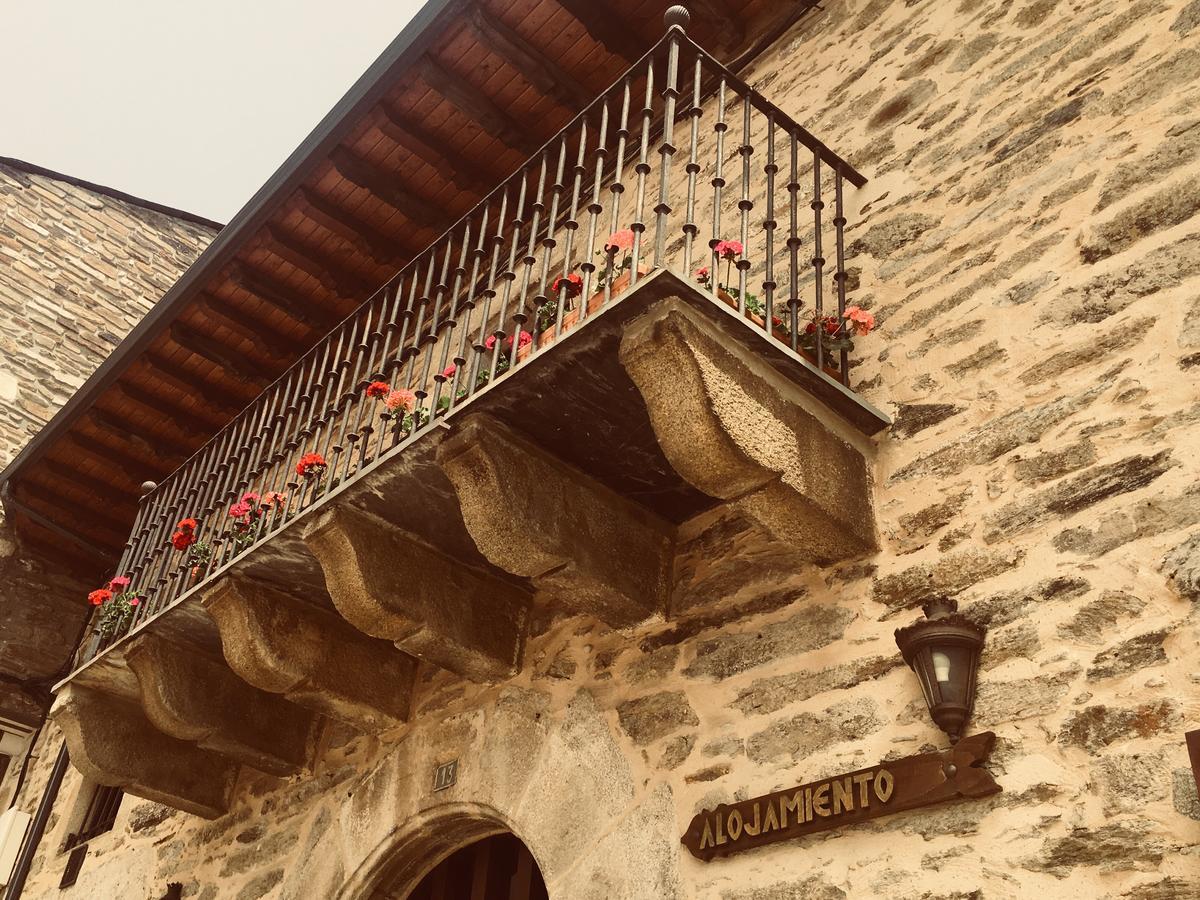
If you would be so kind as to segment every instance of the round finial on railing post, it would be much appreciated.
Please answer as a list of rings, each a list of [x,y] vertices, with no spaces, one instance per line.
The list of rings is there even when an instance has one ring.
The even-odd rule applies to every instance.
[[[690,23],[691,16],[687,8],[681,4],[676,4],[667,9],[664,15],[664,22],[668,30],[677,27],[681,30],[685,30]]]
[[[140,487],[140,492],[143,497],[153,492],[158,487],[157,483],[150,481],[144,481]]]

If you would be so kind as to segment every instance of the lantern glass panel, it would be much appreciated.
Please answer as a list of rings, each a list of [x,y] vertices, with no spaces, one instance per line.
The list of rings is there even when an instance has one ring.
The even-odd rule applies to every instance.
[[[934,672],[942,702],[966,704],[972,654],[971,648],[960,645],[942,645],[931,648]]]

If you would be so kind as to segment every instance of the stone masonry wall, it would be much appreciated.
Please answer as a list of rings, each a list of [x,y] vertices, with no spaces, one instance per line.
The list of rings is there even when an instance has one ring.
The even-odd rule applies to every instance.
[[[1064,897],[1163,900],[1200,896],[1200,810],[1181,735],[1200,720],[1200,497],[1200,300],[1200,2],[1191,0],[845,0],[799,26],[758,63],[750,80],[869,175],[851,221],[857,301],[878,315],[879,332],[859,342],[856,388],[897,420],[881,441],[875,483],[882,552],[836,568],[799,571],[771,553],[744,523],[713,515],[694,522],[677,573],[681,586],[673,619],[621,634],[580,619],[542,616],[518,679],[486,688],[425,668],[412,723],[382,742],[329,729],[316,773],[284,781],[247,777],[231,814],[211,824],[130,797],[112,834],[94,843],[78,887],[59,893],[60,847],[80,778],[69,775],[27,897],[157,897],[175,880],[189,899],[359,897],[368,871],[411,819],[446,805],[490,809],[528,842],[557,898],[603,897],[828,900]],[[989,799],[915,811],[706,864],[687,856],[677,839],[697,810],[945,745],[891,636],[936,592],[957,594],[966,613],[989,627],[972,730],[994,729],[1000,738],[990,766],[1005,791]],[[430,792],[434,764],[460,758],[460,784],[436,796]],[[49,733],[23,803],[32,809],[59,739]]]
[[[83,383],[216,235],[214,227],[156,211],[99,191],[7,161],[0,161],[0,468],[9,462]],[[31,723],[39,719],[44,700],[8,678],[52,680],[76,639],[86,611],[77,581],[23,556],[0,510],[0,563],[11,597],[0,612],[0,713]]]
[[[160,212],[69,182],[0,162],[0,423],[0,465],[6,464],[74,393],[212,240],[214,227]]]

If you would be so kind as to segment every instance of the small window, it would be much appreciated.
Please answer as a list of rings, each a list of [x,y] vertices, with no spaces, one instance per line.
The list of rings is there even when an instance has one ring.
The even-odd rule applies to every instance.
[[[86,842],[99,835],[112,829],[124,794],[120,788],[100,785],[95,785],[93,791],[77,828],[67,838],[64,850],[68,850]]]

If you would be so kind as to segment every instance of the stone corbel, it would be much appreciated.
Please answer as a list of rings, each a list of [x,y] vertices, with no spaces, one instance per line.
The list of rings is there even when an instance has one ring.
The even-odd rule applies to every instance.
[[[565,607],[588,614],[615,627],[629,626],[665,612],[670,586],[674,530],[671,525],[546,453],[491,417],[476,414],[463,420],[438,448],[438,462],[457,492],[464,523],[480,551],[496,566],[532,580],[536,588],[552,593]]]
[[[143,634],[125,652],[125,658],[138,680],[143,709],[148,719],[163,732],[234,759],[266,773],[281,777],[298,773],[309,765],[315,745],[316,721],[312,713],[247,684],[219,662],[213,661],[192,649],[178,645],[152,634]]]
[[[227,758],[162,733],[151,724],[133,703],[77,685],[66,685],[57,694],[49,716],[63,733],[73,766],[88,779],[100,784],[119,787],[131,794],[210,819],[226,813],[238,773],[238,765]]]
[[[221,579],[202,597],[202,604],[218,627],[226,660],[233,671],[251,685],[269,693],[280,694],[297,705],[345,723],[361,731],[379,733],[400,724],[407,718],[417,662],[393,647],[359,633],[335,615],[258,584],[228,576]]]
[[[473,680],[484,681],[508,678],[518,670],[529,606],[529,594],[504,580],[476,571],[438,552],[402,530],[358,512],[338,507],[324,512],[305,532],[304,539],[323,569],[329,594],[340,614],[361,632],[392,641],[406,652]]]
[[[872,499],[872,446],[821,404],[738,344],[700,313],[678,299],[666,299],[629,325],[621,340],[620,360],[643,396],[659,444],[675,470],[698,490],[730,503],[803,558],[821,565],[855,556],[878,548]]]

